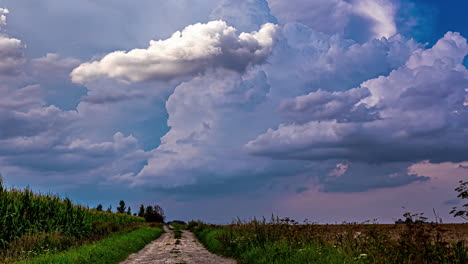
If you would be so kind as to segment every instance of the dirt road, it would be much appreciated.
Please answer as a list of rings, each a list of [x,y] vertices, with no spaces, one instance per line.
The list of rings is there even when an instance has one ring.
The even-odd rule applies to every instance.
[[[201,245],[191,232],[187,231],[183,231],[182,237],[177,245],[172,231],[165,227],[166,232],[161,237],[145,247],[144,249],[137,253],[130,255],[128,259],[120,264],[191,264],[236,264],[235,260],[220,257],[209,252]]]

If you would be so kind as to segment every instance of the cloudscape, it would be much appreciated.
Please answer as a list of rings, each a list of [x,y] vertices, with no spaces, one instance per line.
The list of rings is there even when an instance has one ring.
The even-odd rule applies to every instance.
[[[447,223],[459,221],[448,213],[457,203],[455,189],[459,180],[468,180],[468,19],[464,13],[468,4],[461,0],[449,4],[434,0],[216,0],[66,1],[48,0],[36,1],[0,0],[0,173],[8,185],[71,196],[78,202],[89,206],[115,204],[122,198],[135,209],[142,203],[160,203],[170,219],[203,219],[209,222],[226,223],[237,217],[280,215],[326,223],[378,219],[382,222],[392,222],[408,210],[431,215],[434,209]]]

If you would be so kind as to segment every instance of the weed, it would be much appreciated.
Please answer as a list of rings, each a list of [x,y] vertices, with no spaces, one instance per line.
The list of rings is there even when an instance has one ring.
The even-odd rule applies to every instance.
[[[446,263],[467,263],[468,255],[468,250],[465,244],[461,242],[455,244],[447,242],[443,238],[444,230],[440,224],[430,224],[422,223],[424,216],[417,214],[405,214],[413,220],[403,225],[389,225],[384,228],[380,225],[367,223],[360,224],[354,223],[335,226],[313,224],[306,222],[302,224],[289,218],[278,218],[272,217],[270,221],[254,219],[250,221],[243,221],[239,220],[227,226],[208,225],[201,222],[190,222],[188,225],[208,250],[215,253],[236,258],[242,263],[256,264],[307,263],[377,263],[381,264],[400,263],[416,264],[421,263],[441,264]]]

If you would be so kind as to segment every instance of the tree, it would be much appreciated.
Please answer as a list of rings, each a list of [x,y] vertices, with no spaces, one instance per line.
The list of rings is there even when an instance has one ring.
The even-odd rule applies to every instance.
[[[131,211],[131,207],[128,207],[127,209],[127,213],[128,215],[132,215]]]
[[[109,212],[112,212],[112,205],[109,205],[108,209],[105,211]]]
[[[157,220],[157,222],[159,222],[163,223],[165,221],[165,217],[164,210],[159,205],[155,205],[154,208]]]
[[[144,217],[145,215],[145,208],[143,204],[141,204],[138,214],[139,217]]]
[[[144,216],[147,222],[155,222],[151,220],[153,219],[152,218],[154,214],[154,210],[152,206],[147,206],[145,212]]]
[[[122,199],[119,203],[119,206],[117,208],[117,212],[120,213],[124,214],[126,210],[125,202]]]
[[[162,208],[158,205],[153,206],[147,206],[144,214],[145,220],[148,222],[156,222],[163,223],[165,219],[164,212]]]
[[[466,220],[468,220],[468,203],[467,203],[462,206],[462,208],[453,207],[451,212],[449,213],[454,215],[454,217],[460,217]],[[468,200],[468,182],[459,181],[459,186],[454,190],[459,193],[457,197],[462,199],[463,200]]]
[[[97,211],[103,211],[103,207],[102,204],[98,204],[96,208]]]

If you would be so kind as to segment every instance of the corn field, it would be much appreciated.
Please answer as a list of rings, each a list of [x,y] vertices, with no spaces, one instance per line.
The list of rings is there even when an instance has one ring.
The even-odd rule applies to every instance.
[[[56,195],[44,194],[35,194],[28,188],[24,190],[16,189],[6,189],[0,178],[0,249],[5,249],[9,247],[11,242],[24,236],[28,236],[36,234],[53,233],[59,233],[67,237],[81,239],[92,235],[96,226],[102,223],[113,223],[122,224],[144,222],[144,218],[122,214],[118,214],[91,210],[85,207],[79,205],[73,204],[71,200],[67,198],[63,199]]]

